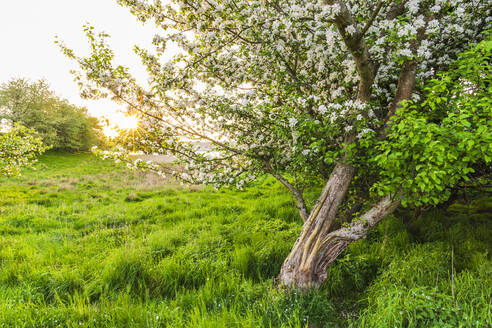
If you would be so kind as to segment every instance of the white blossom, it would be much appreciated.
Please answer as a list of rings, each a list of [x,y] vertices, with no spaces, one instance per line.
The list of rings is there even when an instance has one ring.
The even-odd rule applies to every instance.
[[[289,118],[288,122],[290,127],[293,128],[295,127],[298,121],[296,118]]]
[[[348,34],[353,35],[356,33],[356,29],[354,25],[349,25],[346,29],[346,30]]]

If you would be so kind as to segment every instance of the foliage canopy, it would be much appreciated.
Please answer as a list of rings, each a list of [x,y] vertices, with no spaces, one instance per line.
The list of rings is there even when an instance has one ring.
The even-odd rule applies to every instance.
[[[135,47],[149,73],[148,87],[139,86],[126,67],[114,64],[114,55],[106,43],[107,34],[95,32],[92,26],[84,27],[93,51],[89,57],[80,57],[62,43],[61,47],[65,54],[79,63],[82,70],[75,73],[83,95],[90,98],[110,97],[128,106],[128,111],[140,115],[144,132],[136,140],[138,148],[149,153],[172,153],[187,165],[187,172],[178,176],[185,181],[242,186],[260,174],[288,175],[293,186],[301,189],[315,179],[328,179],[335,163],[343,158],[359,168],[364,184],[374,187],[379,180],[382,193],[394,192],[400,180],[380,182],[392,176],[395,161],[405,165],[401,172],[411,172],[424,158],[408,161],[410,153],[419,152],[416,145],[408,147],[411,142],[423,145],[436,135],[446,130],[444,126],[426,136],[410,132],[411,127],[401,122],[399,132],[393,128],[386,145],[378,147],[379,138],[368,138],[384,131],[400,100],[396,92],[405,70],[414,70],[414,86],[407,92],[415,107],[398,112],[406,122],[428,126],[429,108],[439,101],[440,117],[433,116],[436,124],[449,114],[441,99],[424,101],[430,89],[439,87],[426,85],[439,72],[445,70],[469,44],[483,39],[482,31],[490,27],[490,8],[487,1],[414,0],[410,1],[306,1],[302,0],[266,1],[170,1],[165,3],[130,0],[121,0],[121,4],[128,7],[140,21],[153,21],[163,32],[154,38],[155,49],[151,51]],[[378,164],[377,168],[390,171],[374,173],[372,159],[382,160],[390,147],[407,148],[406,155]],[[177,45],[183,50],[167,63],[160,58],[169,44]],[[415,188],[410,174],[398,178],[408,180],[406,189]],[[195,145],[199,140],[212,146],[205,151]],[[435,203],[435,194],[419,201]],[[448,98],[452,102],[451,94],[458,93],[465,98],[464,90],[453,90]],[[471,72],[455,71],[454,75],[463,73],[474,82]],[[443,176],[431,180],[440,186]],[[450,82],[448,76],[441,86]],[[439,174],[435,167],[432,175]]]

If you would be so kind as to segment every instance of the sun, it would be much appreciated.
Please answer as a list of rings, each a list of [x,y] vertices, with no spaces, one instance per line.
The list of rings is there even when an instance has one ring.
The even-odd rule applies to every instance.
[[[121,116],[116,123],[116,125],[119,129],[126,130],[136,130],[138,127],[139,121],[137,117],[135,116]]]
[[[119,136],[129,135],[133,135],[139,131],[140,121],[138,117],[134,115],[126,115],[118,111],[109,117],[105,117],[102,121],[103,129],[103,133],[109,138],[115,138]]]

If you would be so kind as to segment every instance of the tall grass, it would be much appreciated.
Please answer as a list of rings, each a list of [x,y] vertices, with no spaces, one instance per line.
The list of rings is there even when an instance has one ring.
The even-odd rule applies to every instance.
[[[356,327],[422,327],[447,326],[481,327],[490,325],[491,267],[490,257],[491,241],[490,199],[485,198],[470,204],[454,204],[446,214],[436,211],[425,215],[408,229],[398,217],[388,217],[364,240],[354,244],[329,270],[329,277],[322,289],[308,293],[288,292],[276,288],[275,279],[282,263],[298,235],[302,224],[289,194],[271,179],[263,179],[255,186],[244,191],[197,188],[190,189],[143,173],[131,172],[87,154],[51,154],[42,157],[39,168],[14,179],[0,179],[0,327]]]

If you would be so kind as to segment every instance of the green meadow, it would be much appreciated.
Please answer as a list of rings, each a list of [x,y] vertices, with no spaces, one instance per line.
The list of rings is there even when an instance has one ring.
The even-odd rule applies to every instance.
[[[345,327],[491,327],[492,269],[490,255],[492,247],[492,197],[475,193],[446,209],[432,209],[414,221],[411,214],[401,210],[384,220],[363,240],[353,244],[329,269],[327,281],[320,290],[304,293],[279,290],[275,280],[282,263],[300,232],[302,224],[291,197],[280,184],[269,178],[262,179],[244,191],[183,186],[144,172],[134,172],[87,154],[62,154],[50,153],[41,157],[36,170],[25,170],[19,178],[0,178],[0,327]],[[317,190],[307,196],[312,203]]]

